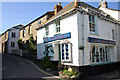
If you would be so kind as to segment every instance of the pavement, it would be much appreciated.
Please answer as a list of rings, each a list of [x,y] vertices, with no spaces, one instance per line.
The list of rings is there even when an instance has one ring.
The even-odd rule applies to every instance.
[[[30,61],[23,58],[7,54],[3,54],[2,57],[2,80],[7,80],[5,79],[13,80],[17,79],[15,80],[28,80],[26,79],[33,80],[59,80],[61,79],[57,76],[55,76],[44,71],[38,67],[33,63]]]

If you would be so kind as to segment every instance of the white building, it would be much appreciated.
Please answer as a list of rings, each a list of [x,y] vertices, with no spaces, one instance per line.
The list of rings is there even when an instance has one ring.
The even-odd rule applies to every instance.
[[[117,62],[117,50],[120,47],[115,45],[118,44],[118,30],[117,32],[118,21],[111,16],[108,16],[108,14],[104,12],[99,9],[80,1],[78,2],[75,0],[76,1],[72,2],[61,10],[47,21],[38,28],[37,29],[37,59],[42,59],[45,55],[45,53],[49,52],[49,56],[51,56],[51,60],[54,61],[60,61],[63,63],[61,64],[72,66],[78,66],[97,65],[106,64],[110,63]]]
[[[19,30],[24,26],[22,25],[19,25],[15,26],[9,29],[8,32],[8,36],[7,49],[7,53],[18,54],[19,54],[19,48],[17,42],[17,41],[19,38]]]

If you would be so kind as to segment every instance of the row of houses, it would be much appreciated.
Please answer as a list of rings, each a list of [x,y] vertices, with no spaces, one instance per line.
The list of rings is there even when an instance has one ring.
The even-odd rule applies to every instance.
[[[96,8],[90,5],[85,3],[78,0],[75,0],[63,8],[60,3],[54,7],[54,11],[49,11],[44,14],[38,18],[31,22],[25,26],[21,25],[16,26],[8,30],[4,33],[1,35],[2,39],[2,52],[12,53],[11,48],[8,46],[15,47],[18,49],[16,41],[12,42],[10,42],[14,40],[12,38],[10,41],[10,36],[14,38],[14,33],[10,31],[12,31],[16,30],[15,36],[17,37],[16,40],[21,39],[22,39],[23,43],[29,43],[29,36],[32,34],[35,41],[36,41],[37,47],[37,59],[42,59],[45,55],[45,53],[49,53],[50,58],[52,62],[57,62],[61,61],[62,64],[75,67],[75,66],[80,67],[80,66],[101,65],[115,63],[120,61],[120,11],[118,10],[108,8],[108,5],[106,1],[101,0],[98,8]],[[19,39],[17,36],[18,33]]]

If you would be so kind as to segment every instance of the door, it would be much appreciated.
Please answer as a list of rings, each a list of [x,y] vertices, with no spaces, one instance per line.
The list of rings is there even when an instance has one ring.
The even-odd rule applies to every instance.
[[[58,44],[58,48],[59,52],[58,50],[59,56],[59,61],[61,61],[61,48],[60,44]]]

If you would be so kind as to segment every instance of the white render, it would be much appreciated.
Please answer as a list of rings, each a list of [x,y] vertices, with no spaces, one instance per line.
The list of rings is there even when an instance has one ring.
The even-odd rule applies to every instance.
[[[97,26],[97,33],[99,34],[91,34],[89,30],[89,21],[87,13],[86,15],[81,14],[78,10],[77,12],[64,18],[61,21],[60,19],[60,24],[61,32],[59,33],[63,34],[66,33],[71,32],[71,38],[65,39],[68,40],[71,44],[72,42],[72,63],[64,63],[64,65],[79,66],[90,65],[90,45],[92,44],[87,41],[88,37],[91,37],[104,39],[109,40],[113,40],[112,37],[112,31],[114,28],[115,32],[117,32],[116,29],[116,25],[114,23],[110,23],[110,22],[104,20],[97,17],[96,18],[97,23],[96,28]],[[44,28],[37,30],[37,59],[41,59],[44,55],[43,56],[44,48],[43,38],[45,35],[44,36],[45,32],[45,28]],[[54,44],[60,43],[64,40],[56,40],[58,41],[53,41],[48,43],[52,43],[54,47],[53,46],[54,50],[55,50],[54,55],[52,60],[54,61],[58,60],[58,55],[59,57],[57,50],[58,52],[58,49],[56,45]],[[55,33],[54,34],[55,24],[53,23],[48,26],[49,28],[49,36],[46,37],[53,37]],[[112,55],[112,61],[117,61],[117,53],[116,44],[115,46],[111,45],[109,45],[115,47],[112,49],[114,49],[112,53],[115,53],[113,54]],[[81,45],[84,46],[84,51],[79,50],[78,47],[79,46]],[[97,44],[100,45],[107,45],[105,44]],[[84,42],[83,40],[84,38]]]
[[[20,28],[24,27],[22,25],[18,25],[18,26],[13,27],[8,30],[8,38],[7,49],[7,53],[18,54],[19,56],[19,48],[17,42],[17,41],[19,38],[19,32]],[[11,47],[11,42],[15,42],[15,47]],[[15,34],[15,37],[12,37],[12,32],[16,33]]]
[[[108,14],[115,19],[120,23],[120,11],[118,10],[114,10],[104,7],[102,7],[98,8]],[[117,60],[120,61],[120,56],[119,58],[120,54],[120,35],[118,35],[116,36],[117,44]],[[120,34],[120,25],[116,25],[117,30],[117,34]]]

